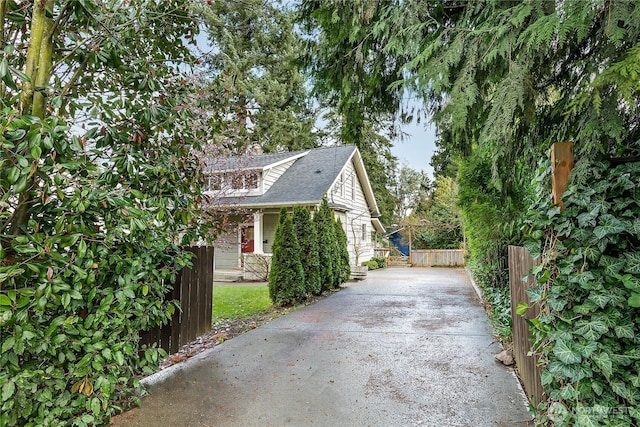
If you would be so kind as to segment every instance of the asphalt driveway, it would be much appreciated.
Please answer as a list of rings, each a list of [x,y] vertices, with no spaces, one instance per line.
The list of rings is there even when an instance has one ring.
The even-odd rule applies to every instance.
[[[492,331],[480,302],[463,269],[414,269],[388,268],[369,273],[367,280],[354,284],[335,294],[204,352],[185,363],[171,367],[151,379],[150,395],[143,400],[142,406],[119,417],[114,425],[131,426],[515,426],[532,425],[517,380],[512,372],[495,361],[493,355],[502,350],[492,339]]]

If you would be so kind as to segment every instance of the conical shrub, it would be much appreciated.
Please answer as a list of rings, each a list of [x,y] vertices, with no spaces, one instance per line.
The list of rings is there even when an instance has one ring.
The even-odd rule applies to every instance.
[[[275,232],[274,241],[272,249],[273,255],[271,267],[269,274],[269,295],[275,306],[284,306],[293,305],[304,300],[306,296],[304,273],[300,257],[300,248],[292,220],[284,207],[280,212],[280,217]]]

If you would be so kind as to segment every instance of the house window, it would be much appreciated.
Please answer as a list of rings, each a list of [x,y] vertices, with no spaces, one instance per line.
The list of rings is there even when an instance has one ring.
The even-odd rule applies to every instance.
[[[245,188],[248,189],[257,189],[258,187],[258,176],[257,172],[250,172],[245,178]]]
[[[231,177],[231,188],[234,190],[242,190],[244,187],[244,177],[241,175],[235,175]]]
[[[221,190],[222,186],[223,179],[223,175],[219,174],[214,174],[216,175],[210,175],[205,178],[205,186],[204,190],[207,191],[214,191]]]
[[[242,174],[240,173],[235,174],[221,173],[208,176],[205,180],[205,191],[218,191],[223,189],[242,190],[252,190],[258,188],[259,180],[258,172],[253,171],[251,172]]]
[[[340,193],[342,197],[345,197],[345,176],[344,172],[342,172],[340,178]]]
[[[357,177],[353,176],[351,178],[351,199],[355,201],[356,197],[356,178]]]
[[[367,232],[367,228],[366,224],[363,224],[361,225],[362,229],[362,233],[361,240],[364,242],[368,241],[367,240],[367,236],[368,236]]]

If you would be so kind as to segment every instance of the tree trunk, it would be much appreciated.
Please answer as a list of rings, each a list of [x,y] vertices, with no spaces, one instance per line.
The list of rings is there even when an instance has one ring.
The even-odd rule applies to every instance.
[[[52,41],[52,33],[54,0],[36,0],[33,11],[29,44],[25,68],[25,73],[28,78],[23,83],[20,106],[20,114],[25,115],[30,114],[44,119],[46,109],[46,98],[41,89],[49,82],[52,66],[52,52],[53,48]],[[38,159],[34,159],[35,166],[30,174],[28,186],[19,194],[19,200],[13,215],[10,234],[15,235],[19,233],[19,227],[27,223],[29,219],[29,206],[32,200],[31,191],[36,184],[36,175]],[[20,154],[25,155],[29,149],[28,145]]]

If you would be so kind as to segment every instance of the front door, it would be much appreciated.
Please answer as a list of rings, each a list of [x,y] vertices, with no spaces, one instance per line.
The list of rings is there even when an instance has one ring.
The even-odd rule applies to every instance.
[[[242,227],[241,232],[241,253],[254,253],[254,226],[245,226],[247,227]]]

